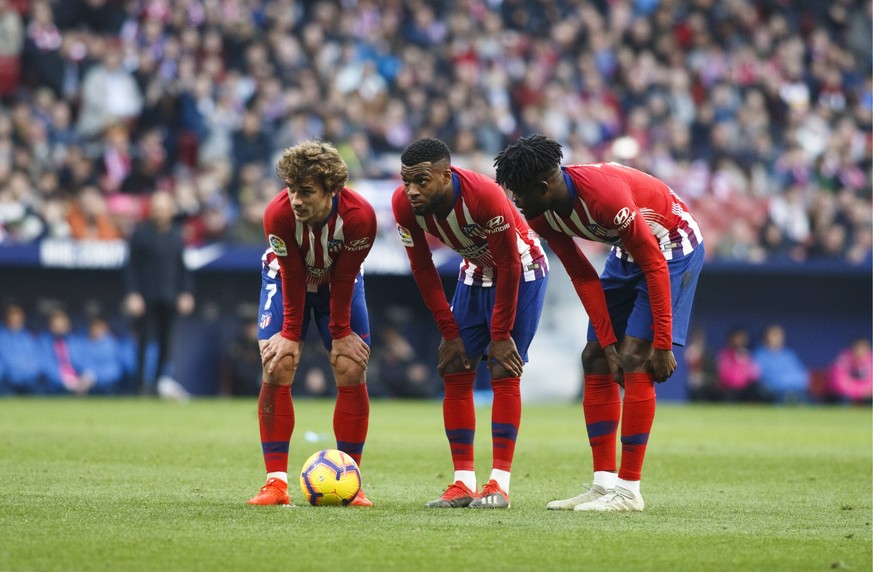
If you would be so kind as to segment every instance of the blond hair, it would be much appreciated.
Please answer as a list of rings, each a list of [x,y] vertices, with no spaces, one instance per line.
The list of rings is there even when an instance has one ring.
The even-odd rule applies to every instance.
[[[320,184],[328,192],[340,191],[345,185],[349,176],[348,167],[335,147],[328,142],[316,141],[306,141],[285,150],[276,165],[277,175],[291,188],[295,188],[306,182],[314,182]]]

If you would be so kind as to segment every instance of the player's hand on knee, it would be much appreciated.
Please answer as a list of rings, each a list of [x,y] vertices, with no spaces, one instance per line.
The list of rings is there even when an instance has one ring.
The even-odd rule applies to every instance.
[[[490,344],[489,355],[489,363],[495,363],[502,367],[514,377],[521,377],[523,370],[524,362],[517,350],[514,340],[511,337],[505,340],[492,340]]]
[[[286,356],[290,356],[292,370],[296,370],[299,361],[301,346],[300,342],[291,340],[282,337],[281,332],[273,335],[261,351],[262,366],[266,369],[267,373],[273,373],[277,365],[282,358]]]
[[[615,382],[622,387],[624,387],[623,369],[621,363],[621,358],[617,347],[617,343],[613,343],[603,348],[603,352],[611,375]]]
[[[350,335],[332,340],[332,346],[330,354],[331,365],[336,367],[338,357],[343,356],[352,360],[365,370],[368,363],[370,352],[370,348],[355,332]]]
[[[677,367],[677,363],[672,350],[664,350],[654,349],[651,360],[651,365],[654,381],[660,383],[665,381],[670,377]]]
[[[461,337],[458,337],[451,340],[442,339],[438,351],[439,358],[438,363],[438,372],[440,376],[445,375],[447,368],[457,360],[466,371],[472,368]]]

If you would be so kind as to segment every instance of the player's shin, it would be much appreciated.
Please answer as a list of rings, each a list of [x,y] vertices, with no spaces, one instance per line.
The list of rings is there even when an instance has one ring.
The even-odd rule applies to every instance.
[[[276,385],[264,382],[261,388],[258,400],[258,416],[263,456],[268,477],[276,477],[287,482],[287,464],[289,443],[294,427],[294,410],[289,385]]]
[[[594,475],[594,483],[606,489],[612,488],[617,467],[616,458],[616,438],[621,412],[621,402],[620,387],[615,383],[610,375],[589,374],[584,376],[584,385],[583,407],[588,437],[592,452]]]
[[[473,448],[475,429],[475,411],[473,397],[473,388],[475,377],[475,371],[444,375],[445,394],[443,404],[443,413],[445,430],[449,442],[455,474],[455,481],[461,480],[470,490],[476,491],[476,480],[474,470],[474,453]]]
[[[625,481],[637,482],[640,480],[646,448],[654,418],[656,406],[656,397],[652,373],[625,373],[625,393],[622,420],[621,440],[622,444],[622,460],[618,478]]]
[[[334,431],[337,442],[337,448],[351,456],[359,466],[368,430],[369,414],[369,399],[366,383],[358,385],[348,386],[338,386],[333,422]]]
[[[498,482],[504,492],[509,492],[510,473],[521,416],[520,379],[516,377],[492,380],[492,385],[494,396],[492,410],[493,469],[490,478]]]

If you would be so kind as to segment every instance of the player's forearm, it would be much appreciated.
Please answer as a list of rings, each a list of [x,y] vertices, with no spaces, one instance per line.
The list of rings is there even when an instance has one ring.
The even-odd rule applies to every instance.
[[[427,267],[412,266],[413,276],[426,306],[430,311],[443,338],[452,339],[459,337],[459,330],[442,287],[442,282],[436,269],[432,263]]]

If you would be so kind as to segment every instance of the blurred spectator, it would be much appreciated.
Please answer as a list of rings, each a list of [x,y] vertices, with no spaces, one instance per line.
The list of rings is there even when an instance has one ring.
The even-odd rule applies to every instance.
[[[41,389],[40,385],[42,369],[39,357],[39,346],[37,338],[31,331],[27,329],[25,312],[22,306],[14,302],[9,302],[4,309],[4,322],[0,329],[0,395],[9,393],[20,394],[31,394],[38,393]]]
[[[58,305],[49,311],[47,317],[47,331],[42,334],[40,340],[41,350],[38,355],[43,367],[43,371],[46,379],[46,392],[52,394],[62,394],[85,395],[91,390],[95,383],[93,372],[86,372],[78,362],[74,359],[75,347],[78,341],[72,331],[72,325],[67,311]]]
[[[81,373],[81,377],[92,381],[90,393],[105,395],[112,395],[117,393],[121,390],[125,371],[121,346],[110,330],[109,326],[105,319],[99,316],[95,316],[89,319],[87,334],[74,338],[70,348],[72,361]]]
[[[123,237],[109,216],[105,200],[97,188],[92,186],[81,188],[75,201],[71,206],[67,216],[72,238],[79,240],[116,240]]]
[[[258,331],[258,324],[256,320],[250,318],[242,324],[236,337],[232,340],[224,353],[221,366],[220,394],[231,396],[258,396],[262,382],[262,367],[257,335]]]
[[[23,26],[21,17],[8,0],[0,0],[0,98],[12,95],[18,87],[21,71],[21,55],[23,47]]]
[[[719,353],[717,358],[718,384],[721,395],[726,401],[761,402],[772,400],[770,394],[760,381],[761,375],[761,369],[750,349],[750,343],[749,336],[746,330],[741,328],[734,328],[729,332],[726,346]]]
[[[718,377],[715,358],[707,345],[706,332],[702,327],[696,327],[691,330],[685,349],[684,356],[687,374],[688,398],[693,401],[719,401],[721,394],[718,385]]]
[[[183,260],[184,246],[180,229],[174,222],[176,206],[172,195],[166,192],[156,192],[151,199],[150,220],[140,223],[130,240],[126,279],[128,293],[125,302],[126,311],[134,318],[139,346],[138,359],[137,391],[154,394],[161,379],[145,380],[145,355],[148,344],[153,336],[157,339],[159,350],[156,376],[164,379],[166,386],[172,381],[171,338],[176,315],[189,315],[194,309],[193,279]]]
[[[431,368],[416,357],[414,347],[395,325],[387,324],[381,328],[378,338],[380,342],[378,348],[374,349],[374,360],[373,369],[379,373],[375,376],[382,385],[388,396],[400,398],[430,398],[439,395],[441,388],[440,380],[435,380]]]
[[[873,353],[870,340],[865,338],[859,338],[854,340],[850,347],[840,353],[830,368],[830,378],[829,389],[830,397],[842,402],[858,404],[870,404],[873,399]]]
[[[138,86],[131,73],[124,68],[123,53],[119,42],[111,41],[103,45],[101,63],[94,66],[85,74],[82,84],[82,102],[77,129],[82,136],[87,137],[101,134],[106,128],[117,121],[134,120],[143,109],[143,99]]]
[[[762,343],[753,353],[754,360],[759,364],[761,375],[761,382],[765,389],[773,395],[775,401],[782,403],[793,402],[807,402],[809,398],[809,388],[810,374],[796,353],[785,345],[785,332],[782,326],[777,324],[773,324],[765,328],[762,337]]]

